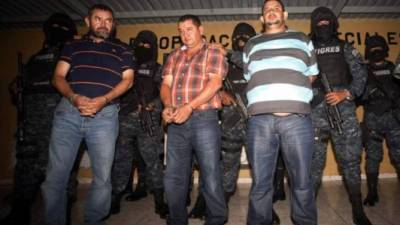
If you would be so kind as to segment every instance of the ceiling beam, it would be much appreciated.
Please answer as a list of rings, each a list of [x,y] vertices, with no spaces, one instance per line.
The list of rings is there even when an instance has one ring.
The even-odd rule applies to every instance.
[[[260,8],[230,8],[208,9],[195,9],[173,10],[142,11],[120,12],[115,13],[117,19],[126,19],[143,18],[166,17],[178,17],[185,14],[192,14],[200,16],[219,16],[242,15],[261,15]],[[344,7],[342,6],[337,8],[339,13],[341,12],[347,14],[356,13],[356,14],[360,13],[373,14],[377,13],[388,14],[398,14],[400,11],[400,7]],[[317,7],[311,6],[309,7],[287,7],[287,11],[291,14],[309,14]],[[342,3],[340,4],[344,4],[348,0],[343,0]]]
[[[192,14],[200,16],[222,16],[245,15],[260,15],[260,8],[255,7],[253,8],[230,8],[208,9],[193,9],[171,10],[145,11],[139,11],[117,12],[115,14],[115,19],[137,19],[178,17],[185,14]],[[341,11],[342,14],[399,14],[400,10],[400,7],[361,7],[345,6]],[[0,18],[0,23],[26,23],[24,22],[32,23],[43,22],[51,15],[42,15],[40,16],[24,16],[6,17]],[[310,14],[317,6],[311,6],[309,7],[287,7],[288,14]],[[82,21],[83,17],[81,14],[72,14],[71,17],[74,21]],[[81,12],[86,10],[81,7],[77,7]],[[62,1],[74,2],[78,2],[75,0],[64,0]],[[86,15],[86,11],[84,15]]]
[[[145,11],[135,12],[137,11],[129,12],[119,12],[115,13],[117,19],[139,18],[164,17],[178,17],[185,14],[193,14],[199,16],[218,16],[241,15],[261,15],[261,9],[257,7],[258,8],[227,8],[205,9],[194,9],[172,10],[165,10],[149,11]],[[288,12],[291,13],[295,12],[296,13],[311,13],[313,7],[288,7]]]
[[[50,13],[49,15],[33,16],[16,16],[12,18],[0,18],[0,23],[39,23],[43,22],[48,19],[51,15]],[[73,19],[71,20],[77,21],[82,20],[82,17],[76,14],[72,15],[69,16]]]
[[[81,17],[81,19],[85,18],[86,15],[87,17],[88,9],[90,9],[79,1],[77,0],[63,0],[61,1],[74,11],[77,12],[75,13]]]
[[[339,17],[343,9],[348,2],[348,0],[339,0],[336,5],[332,8],[332,10],[337,17]]]
[[[167,17],[175,17],[180,16],[186,14],[193,14],[199,16],[205,16],[234,15],[238,15],[259,14],[261,9],[255,8],[221,8],[219,9],[193,9],[171,10],[166,10],[148,11],[144,11],[136,12],[138,11],[128,12],[119,12],[115,13],[117,19],[141,18]]]
[[[342,11],[342,13],[349,14],[349,13],[362,14],[399,14],[400,12],[400,7],[396,6],[396,7],[376,7],[369,6],[371,7],[355,6],[346,6]]]

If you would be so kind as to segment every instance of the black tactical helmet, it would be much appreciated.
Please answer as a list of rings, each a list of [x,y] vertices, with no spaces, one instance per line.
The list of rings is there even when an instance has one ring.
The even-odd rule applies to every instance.
[[[389,49],[388,45],[385,39],[381,36],[376,34],[377,35],[371,36],[366,38],[365,43],[365,57],[368,61],[370,58],[370,50],[375,47],[381,47],[384,52],[385,52],[385,56],[388,57],[388,53]]]
[[[56,24],[60,26],[65,27],[68,29],[65,34],[68,39],[72,39],[74,35],[78,34],[77,33],[77,29],[75,24],[71,18],[71,17],[64,13],[54,13],[44,22],[43,27],[43,31],[45,35],[46,41],[47,42],[53,42],[55,41],[51,40],[53,38],[51,32],[54,27],[55,23]]]
[[[232,49],[235,51],[239,51],[238,40],[241,36],[248,36],[249,39],[255,35],[256,33],[253,27],[247,23],[246,23],[243,22],[236,25],[232,34],[232,38],[231,36],[232,42]]]
[[[316,38],[317,25],[320,21],[325,20],[329,21],[332,26],[336,36],[337,36],[337,30],[339,27],[338,19],[331,9],[322,6],[317,8],[311,13],[311,31],[310,36],[312,40],[315,40]]]

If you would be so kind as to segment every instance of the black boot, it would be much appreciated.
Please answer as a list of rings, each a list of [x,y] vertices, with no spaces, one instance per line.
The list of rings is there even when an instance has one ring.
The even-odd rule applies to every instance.
[[[377,191],[378,178],[378,174],[376,173],[367,173],[367,180],[368,190],[368,194],[363,203],[365,205],[370,206],[374,206],[375,204],[375,203],[379,202],[379,197]]]
[[[162,189],[154,189],[153,194],[154,194],[155,212],[155,213],[159,214],[160,218],[165,219],[166,219],[169,214],[169,210],[167,205],[164,201],[164,190]]]
[[[146,197],[147,195],[147,190],[145,182],[145,177],[139,176],[139,178],[138,182],[134,191],[125,198],[126,201],[136,201]]]
[[[372,225],[368,218],[367,217],[363,209],[362,203],[362,199],[361,194],[360,185],[348,185],[348,189],[350,196],[350,201],[352,206],[353,222],[357,225]]]
[[[30,225],[31,214],[30,211],[30,204],[25,202],[15,202],[12,207],[10,212],[6,217],[1,220],[0,219],[0,224],[3,225]]]
[[[274,209],[272,209],[272,221],[271,225],[279,225],[280,223],[280,219],[277,213],[276,213]]]
[[[116,194],[113,193],[112,195],[110,211],[110,215],[117,214],[120,212],[120,204],[122,196],[122,193]]]
[[[206,214],[206,205],[205,200],[202,194],[199,191],[199,194],[197,198],[194,206],[189,214],[189,218],[191,218],[204,219]]]

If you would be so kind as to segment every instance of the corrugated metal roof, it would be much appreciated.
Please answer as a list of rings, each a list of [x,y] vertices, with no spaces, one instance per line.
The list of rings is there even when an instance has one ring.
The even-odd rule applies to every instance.
[[[109,5],[115,12],[115,16],[119,23],[124,24],[153,23],[165,23],[176,22],[177,18],[182,15],[188,13],[197,15],[204,21],[237,21],[257,19],[260,14],[261,7],[264,0],[2,0],[0,3],[0,28],[30,27],[39,25],[54,12],[64,12],[68,14],[76,21],[81,21],[86,14],[89,7],[96,3],[101,3]],[[352,18],[356,19],[361,18],[400,18],[400,0],[283,0],[291,19],[308,19],[312,10],[319,6],[327,6],[343,18]]]

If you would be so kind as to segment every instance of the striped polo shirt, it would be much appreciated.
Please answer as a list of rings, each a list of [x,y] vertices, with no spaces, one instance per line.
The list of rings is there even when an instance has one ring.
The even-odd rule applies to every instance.
[[[274,34],[259,34],[248,41],[245,47],[243,56],[244,64],[244,75],[248,83],[247,89],[248,109],[250,115],[281,112],[288,113],[310,113],[310,102],[313,96],[310,82],[308,76],[318,75],[318,69],[313,44],[305,34],[296,31],[286,30],[285,32]]]
[[[66,79],[75,93],[92,98],[104,95],[113,89],[122,79],[122,73],[128,69],[132,69],[132,53],[126,45],[108,40],[97,43],[87,37],[67,43],[66,43],[61,53],[60,59],[70,64],[70,69]]]

